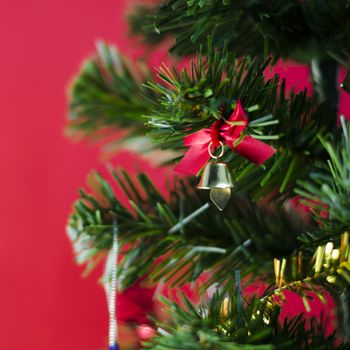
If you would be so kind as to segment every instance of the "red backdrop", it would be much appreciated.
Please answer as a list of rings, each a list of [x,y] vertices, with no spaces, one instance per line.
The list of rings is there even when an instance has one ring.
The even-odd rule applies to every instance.
[[[81,269],[74,265],[70,244],[65,234],[65,224],[78,187],[84,183],[87,172],[92,168],[102,168],[97,149],[84,144],[74,145],[64,138],[63,129],[65,123],[66,105],[65,89],[70,78],[77,70],[82,59],[93,51],[94,41],[100,37],[115,42],[124,52],[135,53],[136,49],[130,46],[131,41],[127,39],[123,14],[126,1],[118,0],[29,0],[0,2],[0,34],[1,38],[0,71],[0,164],[1,168],[0,199],[0,348],[14,350],[85,350],[101,348],[106,335],[107,315],[103,291],[96,282],[97,273],[86,279],[81,278]],[[292,81],[303,87],[307,76],[307,70],[292,67],[288,74]],[[122,165],[127,163],[127,158],[123,157],[118,160]]]

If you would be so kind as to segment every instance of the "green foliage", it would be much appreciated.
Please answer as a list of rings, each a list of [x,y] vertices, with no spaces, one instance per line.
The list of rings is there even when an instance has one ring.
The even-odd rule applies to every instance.
[[[302,236],[305,243],[309,243],[318,239],[321,234],[327,238],[326,231],[328,236],[339,236],[341,232],[350,229],[350,149],[349,134],[350,128],[348,123],[341,117],[342,127],[342,136],[338,141],[334,137],[322,138],[321,140],[327,152],[329,159],[325,162],[321,163],[318,168],[311,173],[309,180],[299,181],[299,188],[295,191],[307,200],[307,204],[314,208],[315,213],[322,224],[322,229],[312,231]],[[326,218],[321,214],[326,210],[328,214]]]
[[[172,323],[159,323],[159,335],[145,343],[145,347],[156,350],[178,349],[191,350],[211,349],[216,350],[284,350],[309,349],[335,350],[346,349],[346,345],[337,342],[334,335],[325,336],[325,327],[314,319],[306,321],[299,317],[286,321],[282,325],[278,321],[278,311],[272,304],[268,305],[252,300],[239,314],[235,308],[230,308],[227,314],[223,315],[222,310],[223,296],[217,293],[212,300],[197,307],[184,297],[185,309],[176,304],[163,299],[168,311],[172,316]],[[232,304],[236,305],[238,300],[232,297]]]
[[[273,303],[277,300],[275,296],[283,300],[283,290],[290,290],[296,293],[303,299],[306,309],[310,308],[307,301],[307,292],[313,292],[321,301],[325,301],[324,292],[328,291],[337,303],[341,299],[340,295],[350,287],[350,257],[349,234],[346,232],[340,236],[340,244],[330,241],[324,245],[320,245],[314,250],[314,254],[310,256],[307,252],[301,250],[296,254],[288,258],[278,259],[274,259],[275,286],[269,290],[261,300],[268,300]]]
[[[156,43],[170,35],[175,35],[175,43],[170,51],[182,56],[195,53],[200,45],[206,45],[207,36],[213,36],[213,43],[216,48],[224,47],[226,40],[230,51],[239,56],[246,55],[259,56],[272,54],[275,60],[280,57],[293,59],[309,63],[314,57],[334,58],[342,62],[348,61],[350,49],[350,8],[348,0],[329,0],[315,1],[281,0],[270,1],[260,0],[209,0],[205,1],[177,0],[168,0],[160,5],[146,11],[143,7],[130,17],[130,22],[134,32],[140,33],[145,37],[146,41]]]
[[[122,285],[126,286],[146,274],[152,281],[165,280],[175,285],[195,280],[204,271],[211,270],[213,274],[207,285],[216,282],[230,286],[234,282],[230,277],[234,269],[240,268],[243,276],[255,271],[271,273],[273,258],[292,254],[299,246],[296,236],[308,229],[295,212],[287,207],[274,206],[265,208],[242,197],[235,197],[225,210],[225,216],[208,204],[206,199],[193,193],[188,184],[178,183],[172,191],[168,201],[158,193],[148,178],[142,174],[138,176],[138,181],[133,181],[124,171],[119,174],[114,171],[113,176],[129,199],[129,205],[124,205],[115,195],[111,185],[97,173],[92,174],[88,180],[92,193],[81,190],[79,200],[75,203],[74,210],[70,218],[68,231],[75,246],[78,260],[81,263],[94,260],[111,247],[112,241],[112,222],[114,215],[117,219],[120,233],[120,242],[124,250],[124,257],[121,263]]]
[[[184,136],[204,128],[209,128],[215,120],[229,117],[239,98],[248,113],[250,123],[246,131],[250,135],[273,145],[277,150],[276,155],[267,161],[263,167],[258,167],[231,151],[227,152],[223,160],[231,166],[234,175],[238,181],[237,191],[249,191],[256,198],[264,197],[278,188],[281,193],[290,188],[294,181],[308,173],[312,160],[321,156],[322,148],[316,136],[325,132],[325,128],[314,122],[311,118],[313,100],[307,97],[305,91],[298,94],[292,92],[286,97],[284,80],[281,83],[277,75],[267,81],[264,77],[264,70],[268,68],[269,61],[264,63],[246,58],[238,60],[226,50],[218,51],[210,49],[208,56],[198,55],[196,61],[191,63],[189,71],[185,69],[180,73],[165,67],[161,68],[159,74],[160,83],[149,82],[147,86],[160,95],[158,108],[149,117],[150,137],[164,149],[182,149]]]
[[[69,131],[74,134],[78,134],[82,136],[102,135],[110,128],[114,129],[118,127],[130,127],[132,132],[144,135],[145,132],[143,114],[149,112],[152,106],[153,95],[151,91],[143,87],[142,83],[150,79],[150,75],[140,63],[137,67],[120,54],[116,48],[108,45],[100,41],[97,45],[97,51],[95,56],[85,61],[80,71],[71,84],[69,95],[70,99],[69,104],[69,114],[70,120],[69,127]]]
[[[179,155],[186,151],[183,145],[184,136],[212,125],[216,120],[228,118],[240,99],[250,120],[246,133],[275,147],[277,153],[259,168],[227,148],[223,158],[237,182],[234,195],[223,214],[208,203],[208,193],[193,191],[194,182],[175,180],[168,197],[161,195],[147,176],[141,173],[134,180],[124,171],[112,172],[109,180],[94,172],[88,179],[89,190],[81,190],[68,223],[68,232],[76,251],[77,260],[91,268],[111,249],[114,219],[118,222],[122,257],[118,271],[122,289],[141,278],[154,282],[169,282],[172,287],[196,281],[203,272],[210,272],[201,290],[216,284],[222,292],[198,308],[183,298],[185,308],[169,301],[164,301],[172,317],[172,321],[159,323],[159,334],[144,345],[148,348],[158,350],[177,349],[288,350],[303,349],[334,350],[350,348],[335,341],[334,335],[324,337],[324,326],[314,321],[307,322],[298,317],[280,324],[276,296],[283,300],[283,289],[291,289],[306,299],[306,290],[320,295],[326,288],[337,300],[340,294],[350,289],[350,262],[349,235],[345,231],[350,230],[350,128],[342,118],[342,135],[333,129],[338,97],[335,85],[338,64],[348,60],[350,49],[350,6],[348,1],[250,0],[167,0],[160,6],[153,8],[141,7],[131,18],[135,32],[142,32],[146,40],[157,43],[172,34],[177,38],[171,51],[181,56],[197,52],[197,58],[190,63],[190,67],[179,72],[174,68],[160,67],[157,81],[149,75],[141,64],[132,64],[113,47],[99,42],[96,55],[85,62],[72,84],[70,92],[70,133],[105,138],[118,127],[129,128],[129,136],[144,137],[147,131],[157,147],[174,151]],[[312,63],[321,79],[315,80],[316,98],[307,97],[306,92],[286,94],[284,82],[277,75],[265,80],[264,73],[272,61],[264,59],[271,53],[274,62],[281,57]],[[247,281],[258,275],[271,285],[259,300],[245,300],[243,311],[236,306],[244,302],[231,295],[236,283],[233,271],[238,270]],[[298,212],[290,200],[296,191],[312,208],[307,218]],[[234,306],[223,317],[222,302],[228,292]],[[350,315],[346,308],[343,315]],[[243,55],[255,56],[238,58]]]

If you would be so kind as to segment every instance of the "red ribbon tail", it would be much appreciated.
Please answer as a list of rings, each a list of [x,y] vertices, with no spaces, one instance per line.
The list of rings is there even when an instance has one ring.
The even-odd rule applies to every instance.
[[[178,172],[183,173],[189,175],[197,175],[200,170],[208,160],[209,160],[210,156],[208,152],[208,144],[195,144],[190,147],[184,156],[179,163],[175,166],[174,170]]]
[[[250,161],[256,164],[256,165],[260,165],[264,163],[268,159],[277,151],[271,146],[250,136],[245,136],[241,142],[236,146],[230,146],[233,150]]]

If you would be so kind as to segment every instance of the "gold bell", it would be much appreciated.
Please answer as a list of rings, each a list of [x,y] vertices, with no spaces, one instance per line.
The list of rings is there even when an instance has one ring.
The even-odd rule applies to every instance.
[[[229,200],[231,196],[231,190],[234,186],[227,164],[220,162],[210,162],[206,164],[204,169],[199,183],[197,187],[199,189],[205,189],[210,190],[210,197],[212,201],[221,212],[225,207]],[[223,144],[220,142],[222,149],[219,156],[215,156],[212,154],[211,149],[212,144],[209,144],[208,151],[211,157],[215,159],[220,158],[223,154]]]

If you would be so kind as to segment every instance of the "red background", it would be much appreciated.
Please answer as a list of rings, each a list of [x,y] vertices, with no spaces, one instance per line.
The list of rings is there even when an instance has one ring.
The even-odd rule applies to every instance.
[[[96,147],[85,144],[73,144],[64,137],[63,130],[65,124],[66,106],[65,92],[68,81],[77,70],[82,59],[93,52],[95,40],[101,38],[114,42],[126,53],[135,53],[137,49],[131,47],[131,41],[126,38],[126,28],[123,16],[126,1],[116,0],[28,0],[0,2],[0,119],[0,165],[1,169],[0,198],[0,348],[14,350],[85,350],[101,348],[104,342],[107,328],[107,315],[103,290],[96,284],[97,272],[87,279],[81,279],[81,269],[74,264],[70,244],[65,234],[65,225],[72,203],[76,197],[78,187],[84,184],[86,174],[92,168],[102,168]],[[307,70],[292,66],[288,72],[290,80],[303,88],[307,75]],[[122,156],[118,161],[122,165],[129,160]],[[280,67],[283,76],[287,73]]]

